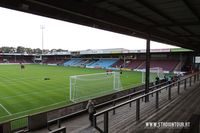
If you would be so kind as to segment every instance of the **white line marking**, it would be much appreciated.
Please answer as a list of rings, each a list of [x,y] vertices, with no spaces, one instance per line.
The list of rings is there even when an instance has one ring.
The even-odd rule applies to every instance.
[[[10,113],[1,103],[0,106],[10,115],[12,115],[12,113]]]
[[[59,87],[58,89],[54,89],[53,91],[53,89],[51,90],[37,91],[39,90],[31,91],[27,92],[29,93],[24,93],[17,95],[10,96],[0,97],[0,99],[7,99],[11,98],[24,96],[34,94],[42,93],[47,92],[45,93],[51,92],[62,91],[66,92],[66,90],[63,90],[63,88],[60,89]],[[45,98],[45,97],[44,96],[44,98]]]
[[[11,115],[15,115],[28,112],[31,111],[41,109],[52,106],[57,105],[62,103],[66,103],[66,101],[62,101],[60,102],[59,102],[45,106],[42,106],[38,108],[28,110],[19,112],[18,113],[8,114]],[[7,117],[7,115],[5,116],[0,117],[0,119],[3,118]],[[38,112],[36,113],[38,113],[42,112],[40,111]],[[56,108],[58,108],[57,106]],[[31,112],[30,114],[32,114]],[[1,105],[1,104],[0,103],[0,105]],[[70,105],[70,104],[69,103],[69,105]],[[62,106],[61,105],[61,107],[62,107]],[[52,107],[52,109],[53,109],[53,108]],[[49,109],[48,108],[48,110],[49,110]]]

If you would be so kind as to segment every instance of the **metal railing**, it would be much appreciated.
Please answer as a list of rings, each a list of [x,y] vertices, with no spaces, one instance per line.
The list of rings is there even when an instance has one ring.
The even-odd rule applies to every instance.
[[[20,131],[25,131],[23,132],[28,131],[28,116],[24,116],[22,117],[21,117],[14,119],[10,121],[10,126],[11,132]]]
[[[128,104],[131,105],[134,101],[136,104],[136,109],[135,107],[136,117],[136,121],[140,120],[140,99],[142,99],[148,96],[155,94],[156,98],[155,103],[155,108],[158,109],[159,107],[159,92],[160,94],[161,90],[168,89],[168,100],[171,100],[171,90],[172,86],[175,87],[177,87],[177,93],[179,96],[180,92],[180,85],[183,84],[183,88],[186,89],[187,87],[188,78],[189,80],[189,86],[193,85],[192,84],[192,77],[193,79],[193,83],[196,83],[196,81],[199,81],[199,75],[200,73],[196,73],[189,76],[187,76],[184,78],[169,84],[161,87],[154,90],[151,90],[149,93],[145,94],[142,95],[132,99],[131,98],[128,100],[122,103],[120,103],[112,107],[106,109],[102,111],[95,113],[93,119],[93,124],[94,126],[99,132],[104,133],[108,133],[109,131],[109,112],[113,111],[113,112],[120,107],[124,106]],[[97,124],[97,117],[102,116],[103,114],[103,129],[100,128]]]
[[[66,127],[63,127],[59,128],[49,132],[50,133],[66,133]]]
[[[114,106],[118,103],[117,102],[124,100],[122,99],[133,99],[131,98],[137,95],[145,93],[145,90],[144,89],[137,91],[134,89],[133,93],[131,93],[127,95],[122,96],[118,98],[116,98],[112,100],[107,101],[99,104],[95,105],[95,108],[99,108],[109,104],[113,104],[111,105]],[[58,128],[60,128],[62,124],[62,120],[63,121],[68,118],[72,117],[76,115],[87,111],[87,109],[84,109],[79,111],[66,115],[65,115],[61,117],[56,118],[48,121],[47,123],[47,127],[49,131],[52,131],[51,127],[50,129],[51,125],[55,125],[56,124]],[[164,83],[161,83],[157,85],[152,86],[149,88],[149,92],[150,91],[156,90],[155,89],[165,85],[168,83],[166,82],[162,82]],[[115,110],[113,110],[113,114],[115,114]],[[130,105],[131,107],[131,104]]]

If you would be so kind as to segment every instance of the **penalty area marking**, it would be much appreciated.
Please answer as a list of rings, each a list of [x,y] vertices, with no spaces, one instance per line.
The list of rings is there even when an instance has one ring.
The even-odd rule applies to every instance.
[[[60,102],[59,102],[45,106],[42,106],[37,108],[24,111],[23,111],[16,113],[12,113],[14,114],[10,113],[9,116],[11,115],[15,115],[28,112],[31,111],[42,109],[48,107],[56,105],[63,103],[67,102],[66,101],[62,101]],[[5,116],[0,117],[0,119],[3,118],[7,117],[7,115]],[[1,104],[0,105],[1,106],[3,107]],[[9,113],[8,111],[7,113]]]
[[[10,115],[12,115],[12,113],[10,113],[1,103],[0,106]]]

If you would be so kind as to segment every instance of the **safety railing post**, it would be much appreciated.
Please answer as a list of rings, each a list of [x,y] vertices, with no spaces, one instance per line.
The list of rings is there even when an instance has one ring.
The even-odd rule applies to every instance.
[[[97,127],[96,122],[96,116],[93,115],[93,125],[95,129]]]
[[[186,89],[187,83],[187,79],[185,79],[184,82],[184,89]]]
[[[159,106],[159,93],[160,92],[156,91],[156,110]]]
[[[190,77],[189,86],[191,86],[192,78],[193,77]]]
[[[108,130],[109,126],[108,124],[109,124],[108,116],[108,112],[105,112],[104,115],[104,133],[108,133],[109,129]]]
[[[136,120],[137,122],[140,118],[140,99],[137,99],[136,102]]]
[[[180,94],[180,81],[178,81],[177,89],[177,93]]]
[[[57,122],[58,126],[59,129],[61,127],[61,123],[59,119]]]
[[[113,103],[113,106],[117,105],[116,104],[115,100]],[[113,115],[115,115],[115,109],[113,109]]]
[[[168,89],[168,100],[171,100],[171,84]]]
[[[51,131],[50,127],[50,123],[47,123],[47,127],[48,131]]]

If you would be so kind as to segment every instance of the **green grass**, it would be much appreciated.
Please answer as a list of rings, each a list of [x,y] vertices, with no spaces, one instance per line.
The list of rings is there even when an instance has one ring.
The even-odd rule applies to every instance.
[[[74,75],[87,74],[96,73],[100,73],[105,72],[105,70],[97,69],[91,69],[70,67],[56,66],[34,65],[25,65],[25,69],[21,70],[19,65],[0,65],[0,123],[6,120],[12,119],[18,117],[35,113],[67,105],[72,104],[69,99],[69,76]],[[121,76],[121,83],[124,89],[126,89],[136,85],[141,84],[141,72],[124,72]],[[51,79],[49,80],[44,80],[45,76]],[[106,89],[107,88],[101,88]]]

